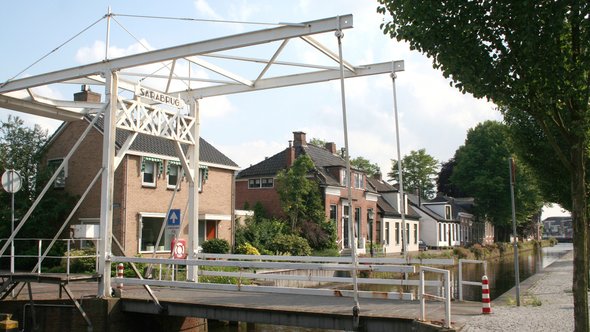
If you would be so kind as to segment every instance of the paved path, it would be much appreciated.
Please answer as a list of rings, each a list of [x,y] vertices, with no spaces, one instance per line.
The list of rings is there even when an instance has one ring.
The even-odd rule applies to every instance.
[[[481,315],[473,316],[466,320],[460,332],[499,331],[532,331],[536,332],[549,331],[573,331],[574,327],[572,282],[573,270],[573,251],[570,251],[539,273],[527,279],[521,283],[521,306],[517,307],[515,303],[515,288],[493,301],[491,315]]]

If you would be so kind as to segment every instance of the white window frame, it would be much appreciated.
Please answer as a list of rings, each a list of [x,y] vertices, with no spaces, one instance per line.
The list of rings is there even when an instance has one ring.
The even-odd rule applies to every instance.
[[[149,253],[153,252],[153,248],[151,251],[147,247],[147,243],[145,250],[142,250],[143,234],[143,228],[144,218],[161,218],[163,223],[167,222],[166,221],[166,213],[156,213],[140,212],[139,215],[139,219],[138,226],[139,224],[138,239],[138,248],[137,246],[138,253]],[[172,231],[165,228],[162,240],[160,245],[164,245],[164,250],[156,250],[157,253],[169,253],[170,251],[171,241],[170,241],[173,236]],[[154,234],[156,241],[160,229],[156,228],[158,233]]]
[[[365,188],[364,187],[363,184],[363,174],[359,173],[353,173],[354,181],[354,188],[361,189]]]
[[[158,163],[154,161],[150,160],[146,160],[142,159],[145,157],[142,157],[141,164],[143,165],[141,173],[141,178],[142,186],[145,187],[156,187],[157,183],[158,171]],[[145,169],[147,169],[147,167],[148,163],[152,165],[153,165],[153,182],[146,182],[144,179]]]
[[[248,189],[257,189],[261,188],[261,179],[259,178],[251,178],[253,179],[248,179]],[[256,185],[253,185],[254,184]]]
[[[54,189],[55,188],[59,188],[60,189],[65,188],[67,176],[68,176],[68,163],[66,163],[58,176],[55,180],[53,184]],[[62,162],[63,162],[64,158],[54,158],[52,159],[48,159],[47,163],[48,167],[52,172],[56,170]],[[55,167],[52,166],[55,165]]]
[[[447,220],[451,220],[452,218],[452,210],[450,205],[445,205],[445,219]]]
[[[167,189],[174,189],[176,188],[176,184],[170,184],[170,170],[175,169],[177,170],[177,174],[176,174],[178,186],[178,190],[180,190],[182,182],[182,176],[181,178],[182,171],[182,167],[181,165],[173,164],[169,164],[171,165],[167,165],[167,170],[166,179]],[[143,176],[142,179],[143,181]]]
[[[261,188],[274,188],[274,178],[270,177],[266,178],[261,178]],[[270,185],[267,184],[271,183],[270,184]]]
[[[347,175],[346,169],[341,169],[340,172],[340,184],[345,187],[349,185],[349,182],[346,175]]]

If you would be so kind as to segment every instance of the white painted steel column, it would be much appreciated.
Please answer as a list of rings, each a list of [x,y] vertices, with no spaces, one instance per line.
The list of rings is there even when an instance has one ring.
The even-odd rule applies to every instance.
[[[116,119],[118,87],[118,74],[115,72],[105,72],[106,82],[105,88],[108,105],[104,113],[103,130],[102,180],[101,186],[100,227],[100,240],[98,246],[99,250],[98,271],[102,276],[98,289],[98,297],[110,297],[111,293],[111,269],[110,260],[111,250],[113,210],[113,190],[115,166],[115,147]]]
[[[187,247],[188,259],[197,259],[199,243],[199,176],[200,150],[200,120],[199,105],[197,99],[190,103],[190,116],[194,117],[195,123],[191,129],[191,133],[195,141],[194,145],[189,146],[188,154],[190,159],[189,167],[190,171],[193,175],[193,181],[189,183],[189,196],[188,219],[188,242]],[[195,264],[194,266],[187,266],[187,280],[198,282],[198,268]]]

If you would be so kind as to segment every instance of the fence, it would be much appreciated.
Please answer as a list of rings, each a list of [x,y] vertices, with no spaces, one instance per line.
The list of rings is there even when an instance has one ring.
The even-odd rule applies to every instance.
[[[478,281],[467,281],[463,280],[463,264],[482,264],[484,271],[483,275],[487,275],[487,261],[483,260],[474,260],[460,259],[458,267],[458,278],[459,300],[463,302],[463,286],[468,285],[482,287],[481,276]]]
[[[95,258],[95,270],[96,268],[98,253],[98,246],[94,245],[94,255],[71,255],[71,249],[79,247],[75,243],[80,243],[81,239],[44,239],[22,238],[15,238],[15,251],[14,256],[15,262],[20,260],[22,265],[22,260],[30,260],[29,264],[24,264],[30,266],[34,264],[32,271],[41,274],[44,270],[43,263],[54,266],[60,264],[62,260],[65,260],[65,273],[69,275],[72,261],[76,259]],[[58,255],[50,255],[49,252],[53,247],[53,243],[65,243],[64,256]],[[47,263],[47,260],[55,260],[57,259],[61,261],[57,264]],[[7,258],[12,257],[8,251],[0,258]],[[7,241],[7,239],[0,239],[0,243]]]
[[[444,301],[445,313],[444,328],[451,328],[451,308],[450,271],[446,270],[423,266],[420,266],[420,284],[419,289],[420,311],[420,318],[422,321],[426,321],[426,310],[425,306],[426,298]],[[443,296],[433,295],[435,294],[429,294],[425,292],[425,287],[424,272],[431,272],[441,274],[443,277]]]

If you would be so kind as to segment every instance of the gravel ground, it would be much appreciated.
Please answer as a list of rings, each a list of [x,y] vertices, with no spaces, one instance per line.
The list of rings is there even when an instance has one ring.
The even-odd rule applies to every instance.
[[[529,283],[525,290],[521,285],[521,306],[517,308],[513,295],[511,302],[509,297],[494,301],[492,305],[492,314],[475,316],[467,322],[460,331],[465,332],[492,331],[533,331],[537,332],[548,331],[573,331],[574,329],[572,282],[573,264],[572,265],[573,252],[570,251],[551,265],[545,268],[543,272],[533,277],[532,281],[527,280],[522,284]]]

